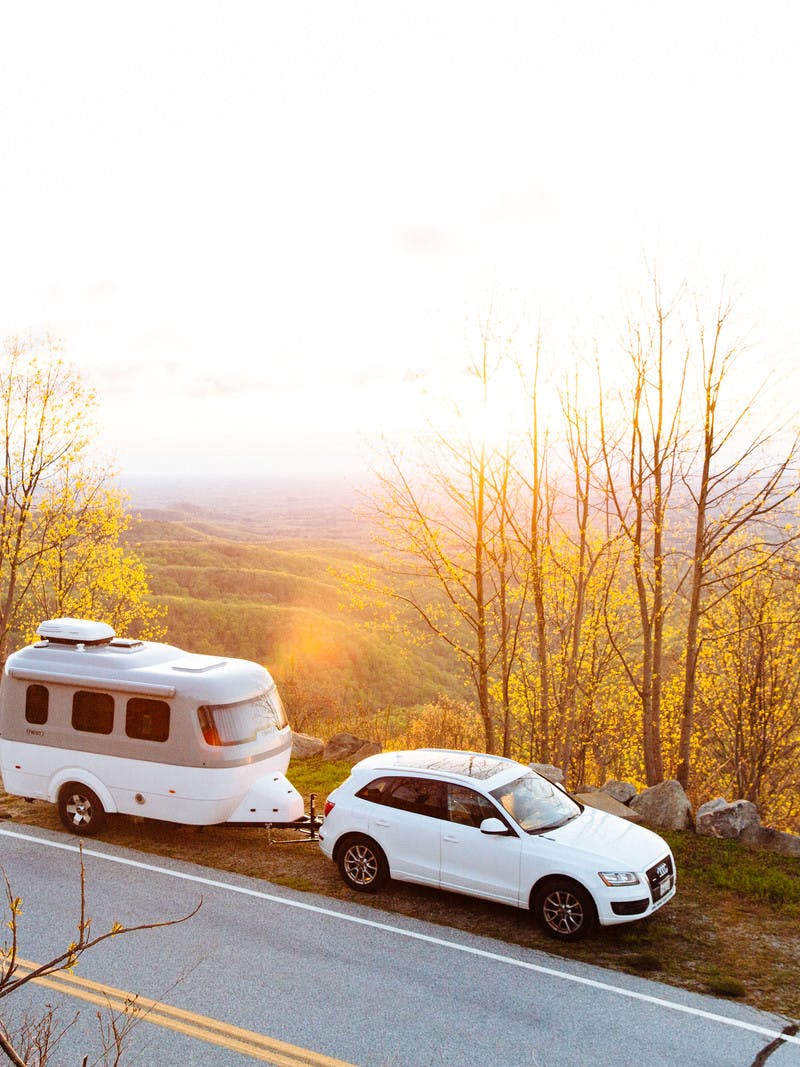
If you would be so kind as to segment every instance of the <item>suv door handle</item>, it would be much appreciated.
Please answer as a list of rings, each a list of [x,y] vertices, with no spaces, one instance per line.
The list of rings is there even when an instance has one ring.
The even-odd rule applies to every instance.
[[[391,824],[388,820],[376,820],[376,826],[383,828],[389,828]]]
[[[443,834],[443,840],[447,842],[457,843],[458,839],[455,835]]]

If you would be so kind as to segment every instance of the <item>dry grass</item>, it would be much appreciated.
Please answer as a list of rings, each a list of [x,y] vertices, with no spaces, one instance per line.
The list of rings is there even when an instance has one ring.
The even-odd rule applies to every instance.
[[[352,893],[343,885],[336,869],[313,843],[289,844],[290,832],[220,826],[196,828],[113,815],[99,840],[151,854],[170,857],[265,880],[295,889],[360,903],[507,942],[546,951],[551,954],[650,977],[682,988],[729,997],[793,1018],[800,1017],[800,904],[758,899],[757,893],[710,885],[707,852],[719,843],[702,842],[703,855],[695,855],[694,835],[669,835],[678,857],[679,890],[676,898],[652,918],[621,927],[601,929],[594,937],[576,945],[561,945],[540,932],[527,912],[451,894],[398,883],[374,897]],[[0,792],[0,818],[58,831],[62,830],[55,807],[42,802],[28,803]],[[774,867],[800,890],[800,862],[759,853],[764,869]],[[752,853],[744,857],[752,865]]]

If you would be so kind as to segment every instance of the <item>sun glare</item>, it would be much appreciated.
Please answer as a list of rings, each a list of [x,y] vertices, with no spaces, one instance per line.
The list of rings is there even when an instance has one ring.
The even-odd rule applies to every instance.
[[[433,424],[448,438],[466,440],[473,449],[494,453],[513,451],[531,436],[534,416],[534,401],[532,388],[524,382],[515,367],[501,368],[485,383],[473,375],[465,376],[450,385],[449,404],[438,406]],[[543,426],[553,424],[559,409],[557,393],[547,385],[537,385],[535,403],[541,433]]]

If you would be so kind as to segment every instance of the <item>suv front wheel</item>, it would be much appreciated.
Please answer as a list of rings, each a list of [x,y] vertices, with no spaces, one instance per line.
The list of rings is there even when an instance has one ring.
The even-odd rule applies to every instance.
[[[594,929],[597,920],[596,909],[591,896],[586,889],[570,879],[563,878],[552,880],[539,889],[533,898],[532,909],[540,925],[550,936],[563,941],[576,941],[586,936]]]

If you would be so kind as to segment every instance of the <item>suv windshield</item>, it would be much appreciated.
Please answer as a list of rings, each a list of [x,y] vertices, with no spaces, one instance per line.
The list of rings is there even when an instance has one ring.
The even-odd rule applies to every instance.
[[[492,796],[498,801],[509,815],[528,833],[533,833],[556,828],[576,817],[581,811],[579,805],[554,785],[534,772],[530,772],[522,777],[491,792]]]

